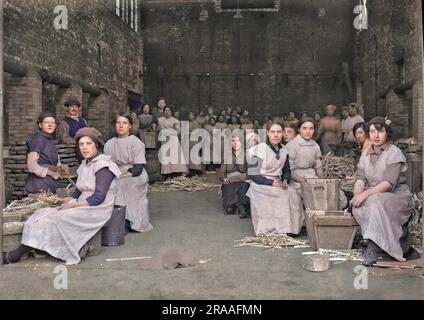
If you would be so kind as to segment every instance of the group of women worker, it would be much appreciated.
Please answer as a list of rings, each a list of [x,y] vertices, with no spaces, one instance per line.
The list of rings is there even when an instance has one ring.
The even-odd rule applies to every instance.
[[[67,198],[61,207],[38,209],[25,223],[22,238],[22,245],[15,250],[3,254],[3,264],[18,262],[23,255],[34,249],[43,251],[69,264],[77,264],[81,259],[81,250],[86,243],[95,236],[111,217],[114,206],[125,206],[128,229],[139,232],[143,232],[153,229],[149,219],[149,214],[147,194],[148,184],[148,176],[144,166],[146,164],[144,144],[137,138],[129,134],[133,121],[130,115],[120,114],[115,120],[116,137],[112,138],[104,145],[100,134],[95,128],[87,127],[79,129],[75,136],[75,141],[79,152],[84,159],[77,171],[78,177],[76,184],[79,194],[74,198]],[[29,192],[53,191],[66,185],[60,179],[60,162],[54,140],[54,134],[56,127],[56,121],[54,115],[46,113],[41,115],[38,121],[39,131],[29,139],[28,168],[30,172],[27,184],[27,188]]]
[[[250,198],[251,213],[254,230],[256,235],[264,234],[275,231],[284,234],[299,234],[304,216],[300,186],[307,178],[322,178],[324,174],[320,159],[322,155],[320,148],[314,140],[314,121],[310,118],[304,118],[298,125],[298,135],[292,133],[292,126],[285,128],[278,122],[268,123],[266,141],[248,149],[246,162],[235,166],[221,165],[220,176],[224,183],[222,188],[224,209],[227,213],[234,211],[228,207],[239,208],[240,217],[246,216],[239,207],[247,207],[246,197]],[[411,193],[402,174],[407,169],[406,160],[401,150],[391,142],[392,130],[383,117],[375,117],[366,124],[362,123],[355,125],[352,132],[363,149],[357,169],[354,196],[351,202],[353,216],[361,227],[363,236],[367,243],[363,264],[369,266],[375,264],[383,252],[400,261],[419,258],[420,254],[412,247],[412,242],[408,232],[407,224],[412,212],[413,200]],[[230,175],[234,172],[247,176],[244,181],[231,182]],[[233,143],[233,155],[237,157],[237,143]],[[290,141],[283,145],[283,137]],[[239,140],[238,136],[233,136],[233,141]]]
[[[111,216],[114,205],[126,206],[126,217],[131,229],[141,232],[152,229],[149,219],[147,194],[148,177],[143,165],[146,163],[144,145],[139,139],[129,134],[132,123],[131,115],[118,115],[115,124],[117,136],[108,141],[102,154],[102,143],[99,132],[93,128],[82,128],[74,136],[83,159],[78,171],[77,187],[81,193],[76,199],[70,199],[62,206],[53,210],[42,209],[35,212],[25,224],[21,247],[3,255],[3,263],[11,263],[18,261],[22,255],[33,249],[39,249],[70,264],[78,263],[81,259],[79,251],[105,224]],[[246,218],[250,211],[254,230],[257,235],[273,232],[296,235],[300,233],[304,216],[300,187],[300,183],[309,178],[323,177],[320,148],[313,139],[315,127],[313,119],[305,117],[297,124],[298,135],[288,132],[294,128],[284,126],[275,120],[268,123],[266,141],[260,142],[256,134],[249,135],[247,153],[242,152],[243,137],[232,135],[232,163],[222,163],[218,176],[223,180],[223,205],[227,215],[238,211],[241,218]],[[391,143],[391,128],[382,117],[375,117],[365,126],[359,125],[354,127],[354,136],[365,147],[359,161],[352,203],[354,216],[362,229],[363,236],[367,241],[364,264],[373,265],[383,251],[399,261],[420,257],[417,251],[413,249],[406,225],[413,209],[412,195],[401,173],[406,170],[406,161],[402,151]],[[61,167],[60,160],[54,150],[53,135],[56,125],[53,115],[46,114],[39,117],[39,131],[29,141],[28,167],[31,173],[27,186],[36,192],[37,188],[52,190],[62,186],[57,168]]]

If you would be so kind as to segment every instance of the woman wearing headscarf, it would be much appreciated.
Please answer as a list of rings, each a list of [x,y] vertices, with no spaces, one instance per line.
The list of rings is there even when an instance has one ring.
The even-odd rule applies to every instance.
[[[400,149],[391,143],[392,130],[383,117],[375,117],[369,121],[369,136],[373,145],[360,157],[357,172],[357,180],[354,187],[354,196],[352,200],[353,215],[361,227],[363,238],[367,240],[367,247],[365,251],[363,265],[370,266],[376,263],[381,252],[385,252],[398,261],[402,261],[421,257],[412,246],[412,241],[408,233],[407,223],[413,208],[413,199],[405,178],[400,174],[407,170],[406,158]]]
[[[116,190],[116,178],[120,176],[120,170],[110,157],[101,153],[102,142],[99,132],[93,128],[81,128],[75,136],[79,151],[84,159],[77,171],[78,177],[76,184],[78,189],[81,193],[78,198],[70,200],[58,208],[45,208],[36,210],[32,216],[25,222],[22,237],[22,245],[16,250],[3,254],[3,264],[18,262],[22,256],[33,249],[41,250],[58,259],[65,261],[67,265],[77,264],[81,261],[80,251],[87,242],[107,223],[113,212]]]
[[[117,136],[111,139],[105,144],[104,153],[110,156],[112,161],[116,163],[120,169],[121,175],[118,181],[119,183],[120,192],[116,200],[116,204],[122,206],[126,206],[126,220],[127,230],[133,230],[139,232],[145,232],[153,229],[149,217],[148,199],[147,197],[149,177],[144,167],[146,163],[144,143],[134,135],[130,135],[132,124],[132,119],[130,115],[122,113],[115,118],[115,128]]]

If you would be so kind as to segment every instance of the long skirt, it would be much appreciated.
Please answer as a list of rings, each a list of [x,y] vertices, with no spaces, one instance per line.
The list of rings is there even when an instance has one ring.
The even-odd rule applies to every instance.
[[[194,141],[190,141],[189,146],[190,153],[188,169],[191,170],[204,171],[204,166],[202,162],[202,157],[201,152],[202,154],[203,150],[196,154],[195,153],[192,157],[191,153],[193,149],[198,143],[199,142]]]
[[[168,142],[162,143],[158,154],[159,160],[161,164],[161,174],[184,173],[189,171],[188,167],[182,148],[178,139],[176,136],[170,136]]]
[[[139,177],[124,177],[119,179],[119,187],[120,191],[114,204],[126,207],[126,219],[130,221],[132,229],[139,232],[144,232],[154,229],[150,222],[149,213],[149,202],[147,197],[148,187],[148,182],[149,178],[147,173],[144,169],[142,173]]]
[[[249,183],[242,181],[238,182],[234,182],[229,184],[223,184],[221,188],[222,192],[223,209],[225,210],[232,205],[241,204],[245,206],[248,204],[249,200],[246,194],[250,186]]]
[[[287,190],[281,188],[257,184],[252,182],[246,195],[250,198],[252,221],[254,229],[256,235],[267,234],[275,231],[281,234],[299,234],[301,229],[304,217],[304,213],[300,196],[297,193],[290,185]]]
[[[110,218],[112,214],[115,197],[111,191],[109,191],[104,202],[97,206],[88,206],[58,210],[55,208],[45,208],[37,210],[25,223],[22,238],[22,244],[47,252],[52,256],[61,260],[65,261],[67,265],[77,264],[81,260],[79,252],[83,245],[87,243],[106,223]]]
[[[413,204],[413,200],[408,188],[406,185],[402,185],[393,192],[380,193],[370,196],[360,208],[353,208],[353,215],[360,226],[362,230],[363,238],[371,240],[376,243],[379,247],[391,256],[399,261],[405,261],[403,255],[408,248],[403,250],[400,242],[400,238],[404,237],[402,227],[408,220],[412,212]]]

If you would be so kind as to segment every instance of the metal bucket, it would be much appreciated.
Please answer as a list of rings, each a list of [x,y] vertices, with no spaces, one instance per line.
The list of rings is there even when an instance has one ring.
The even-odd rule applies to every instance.
[[[102,246],[119,246],[125,244],[125,218],[126,208],[122,206],[115,206],[111,217],[102,229]]]

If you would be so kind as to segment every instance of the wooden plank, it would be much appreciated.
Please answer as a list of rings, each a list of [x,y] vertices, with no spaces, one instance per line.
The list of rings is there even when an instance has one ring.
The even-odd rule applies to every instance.
[[[412,269],[417,268],[424,268],[424,257],[421,257],[423,258],[408,261],[400,262],[402,261],[383,260],[379,260],[376,264],[372,265],[376,267],[389,268]]]
[[[352,216],[329,216],[325,215],[327,216],[314,216],[313,218],[314,220],[316,225],[333,226],[358,226],[357,222],[355,220]]]
[[[25,169],[27,168],[27,164],[5,164],[5,168],[12,169]]]

